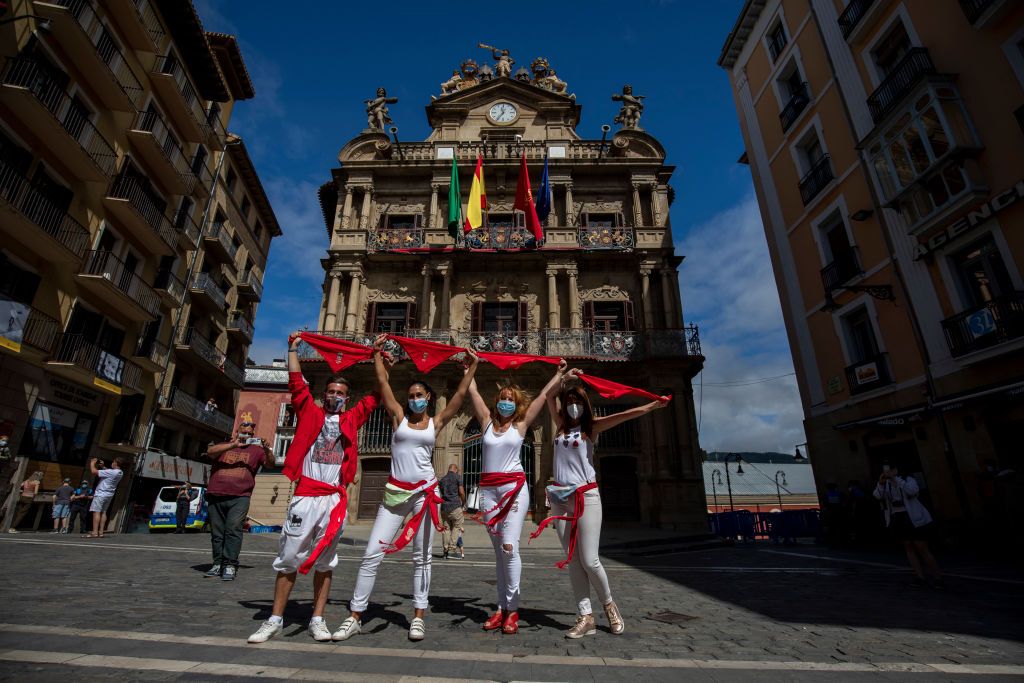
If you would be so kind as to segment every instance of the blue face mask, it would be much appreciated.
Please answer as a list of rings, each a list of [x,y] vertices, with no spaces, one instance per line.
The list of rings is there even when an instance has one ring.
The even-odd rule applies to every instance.
[[[496,406],[499,414],[504,417],[509,417],[515,412],[516,406],[515,402],[510,400],[499,400]]]
[[[419,398],[417,399],[408,399],[408,406],[410,410],[417,414],[422,413],[426,410],[429,401],[425,398]]]

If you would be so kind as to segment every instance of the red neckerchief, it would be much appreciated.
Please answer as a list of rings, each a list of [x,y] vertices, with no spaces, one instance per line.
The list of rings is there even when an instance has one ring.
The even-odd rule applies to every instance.
[[[444,501],[435,493],[439,482],[435,481],[423,490],[425,497],[424,503],[420,511],[411,518],[397,538],[390,543],[379,542],[385,546],[384,553],[389,554],[397,552],[406,546],[413,538],[417,532],[424,516],[428,509],[434,526],[439,532],[445,530],[439,519],[438,506]],[[413,483],[403,482],[389,476],[388,483],[407,491],[414,491],[427,484],[426,479]]]
[[[419,371],[424,373],[428,372],[455,354],[465,352],[464,348],[431,341],[391,335],[387,337],[398,343],[406,352]]]
[[[481,474],[480,487],[497,487],[508,484],[517,484],[514,488],[504,494],[493,508],[479,512],[472,518],[483,523],[490,528],[494,527],[508,516],[520,492],[526,483],[525,472],[487,472]],[[483,521],[484,516],[496,510],[499,512],[489,520]]]
[[[340,495],[339,501],[330,511],[330,520],[324,535],[320,542],[303,564],[299,567],[298,571],[303,574],[307,574],[320,556],[328,547],[341,529],[347,510],[347,491],[345,485],[334,485],[304,476],[300,476],[293,496],[326,496],[336,493]]]
[[[486,352],[477,353],[480,359],[491,363],[502,370],[515,369],[522,365],[533,362],[542,362],[557,365],[560,363],[560,359],[555,357],[512,353]]]
[[[300,336],[301,340],[317,351],[325,360],[333,372],[338,372],[362,360],[369,360],[372,356],[372,349],[363,345],[333,337],[304,332]]]
[[[572,559],[577,543],[578,521],[581,517],[585,508],[584,493],[599,486],[595,481],[581,486],[573,491],[574,501],[574,511],[572,516],[561,515],[548,517],[541,522],[536,531],[531,533],[530,541],[539,536],[550,522],[557,520],[564,520],[570,522],[570,535],[567,556],[565,560],[556,563],[556,567],[564,569]]]
[[[636,396],[658,401],[668,401],[672,398],[671,394],[666,396],[659,396],[641,389],[599,378],[580,372],[576,377],[593,389],[601,396],[605,398],[612,399],[620,398],[626,396]]]

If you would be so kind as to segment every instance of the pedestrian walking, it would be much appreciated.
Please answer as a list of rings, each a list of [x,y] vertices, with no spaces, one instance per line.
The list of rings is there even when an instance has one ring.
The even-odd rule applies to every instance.
[[[186,525],[190,509],[191,503],[195,496],[194,495],[190,483],[186,482],[179,486],[179,488],[176,499],[176,529],[175,533],[181,534],[185,533]]]
[[[459,469],[457,464],[451,464],[448,473],[439,480],[438,490],[442,499],[441,510],[442,523],[444,528],[442,532],[443,556],[446,560],[450,556],[459,559],[464,559],[464,514],[466,502],[466,495]]]
[[[597,633],[590,599],[591,589],[595,590],[603,606],[612,633],[618,635],[624,632],[624,621],[612,597],[606,573],[598,554],[602,517],[601,499],[594,467],[594,444],[603,431],[668,405],[667,398],[602,417],[595,416],[586,392],[581,386],[570,386],[558,391],[558,384],[550,385],[545,395],[551,413],[556,416],[558,427],[554,438],[553,477],[556,483],[546,489],[554,515],[544,520],[533,535],[538,535],[549,522],[557,520],[557,531],[568,558],[557,565],[561,568],[569,567],[571,584],[576,603],[577,618],[574,626],[566,632],[565,638],[576,639]],[[564,375],[565,380],[577,378],[579,371],[573,368]]]
[[[118,456],[113,461],[111,467],[107,468],[104,462],[95,457],[90,459],[89,466],[91,474],[99,479],[89,508],[92,515],[92,532],[85,538],[104,538],[108,515],[108,510],[116,491],[116,489],[124,474],[123,470],[127,463],[122,457]]]
[[[520,600],[521,559],[519,548],[521,534],[529,506],[529,489],[520,455],[523,443],[531,426],[544,408],[546,392],[558,386],[567,366],[563,359],[557,371],[538,397],[533,399],[521,388],[511,382],[500,387],[490,407],[480,394],[474,381],[470,383],[469,395],[474,414],[480,424],[485,425],[482,432],[482,460],[480,518],[484,523],[494,550],[497,581],[497,610],[483,625],[484,631],[501,630],[506,634],[518,633],[518,608]]]
[[[902,543],[909,563],[915,575],[912,585],[942,587],[943,579],[937,563],[929,549],[928,539],[932,529],[932,516],[919,499],[920,488],[913,476],[900,477],[896,467],[883,464],[883,469],[873,493],[874,497],[881,501],[886,525],[894,537]]]
[[[206,492],[207,509],[211,533],[212,565],[203,576],[212,578],[219,577],[224,581],[232,581],[236,579],[243,538],[242,528],[247,517],[252,492],[255,486],[255,477],[261,466],[274,466],[274,457],[265,440],[255,437],[255,425],[251,412],[245,412],[240,417],[241,422],[234,438],[224,443],[212,445],[207,449],[207,457],[213,459]],[[180,510],[181,500],[179,496],[178,503]]]
[[[78,526],[79,532],[84,534],[88,532],[90,523],[89,516],[89,508],[93,494],[92,488],[87,480],[82,480],[79,485],[74,491],[70,503],[69,510],[68,533],[73,533],[75,529],[75,522],[78,521]]]
[[[68,530],[68,524],[70,513],[70,506],[71,498],[74,493],[74,489],[70,484],[70,478],[64,478],[61,486],[57,488],[52,499],[52,510],[53,528],[51,533],[57,533],[66,534]]]
[[[334,377],[326,384],[322,407],[315,403],[302,373],[298,355],[301,333],[296,332],[292,337],[288,355],[289,385],[297,421],[294,439],[287,452],[284,473],[291,481],[299,480],[289,505],[277,555],[272,566],[277,572],[271,616],[248,638],[248,643],[263,643],[282,631],[285,608],[299,572],[305,574],[313,569],[314,607],[308,630],[315,641],[331,641],[332,635],[323,617],[335,568],[338,563],[337,546],[345,525],[347,508],[347,487],[355,477],[358,460],[358,431],[379,403],[379,394],[375,391],[348,409],[352,395],[352,383],[343,377]]]
[[[425,617],[429,604],[433,530],[439,528],[438,505],[441,501],[436,491],[438,484],[432,460],[435,443],[444,426],[459,412],[480,360],[472,351],[466,351],[469,361],[457,390],[440,413],[432,417],[436,394],[424,380],[416,380],[406,387],[405,405],[400,404],[389,384],[388,371],[381,354],[387,335],[380,335],[374,342],[373,353],[378,389],[384,407],[390,416],[393,424],[391,470],[383,501],[379,508],[358,573],[350,606],[351,614],[333,635],[334,640],[345,640],[360,632],[362,614],[367,608],[384,553],[394,553],[413,541],[413,597],[414,617],[411,621],[408,638],[415,641],[425,638]],[[421,523],[428,511],[434,526]]]

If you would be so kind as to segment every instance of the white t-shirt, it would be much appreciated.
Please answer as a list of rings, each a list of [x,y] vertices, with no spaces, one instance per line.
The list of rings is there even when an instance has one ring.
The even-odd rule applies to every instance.
[[[94,497],[106,497],[113,496],[120,481],[123,476],[123,471],[119,469],[109,468],[110,469],[99,470],[98,474],[99,480],[94,493]]]
[[[335,486],[339,482],[344,453],[343,444],[338,441],[341,433],[340,428],[339,415],[335,414],[326,416],[323,428],[304,459],[302,472],[303,476]]]
[[[413,483],[420,481],[431,482],[436,479],[432,461],[432,456],[436,438],[436,434],[432,417],[425,429],[414,429],[409,426],[407,419],[405,417],[392,435],[391,476],[399,481]]]
[[[487,426],[482,437],[483,472],[504,473],[524,471],[519,457],[524,438],[514,424],[510,424],[504,433],[498,434],[494,432],[494,426],[493,422]]]
[[[578,485],[596,481],[596,474],[593,464],[593,443],[582,434],[579,427],[569,430],[566,434],[556,435],[554,441],[553,470],[553,478],[558,484],[567,485]]]

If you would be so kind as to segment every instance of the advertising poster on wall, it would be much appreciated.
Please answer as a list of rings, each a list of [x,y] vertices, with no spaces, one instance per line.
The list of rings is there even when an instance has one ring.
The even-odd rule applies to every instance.
[[[20,352],[24,331],[30,308],[27,304],[17,302],[0,295],[0,346],[16,352]]]
[[[95,423],[94,418],[70,409],[57,406],[41,401],[37,401],[26,429],[26,433],[21,443],[20,453],[35,459],[65,464],[84,465]]]

